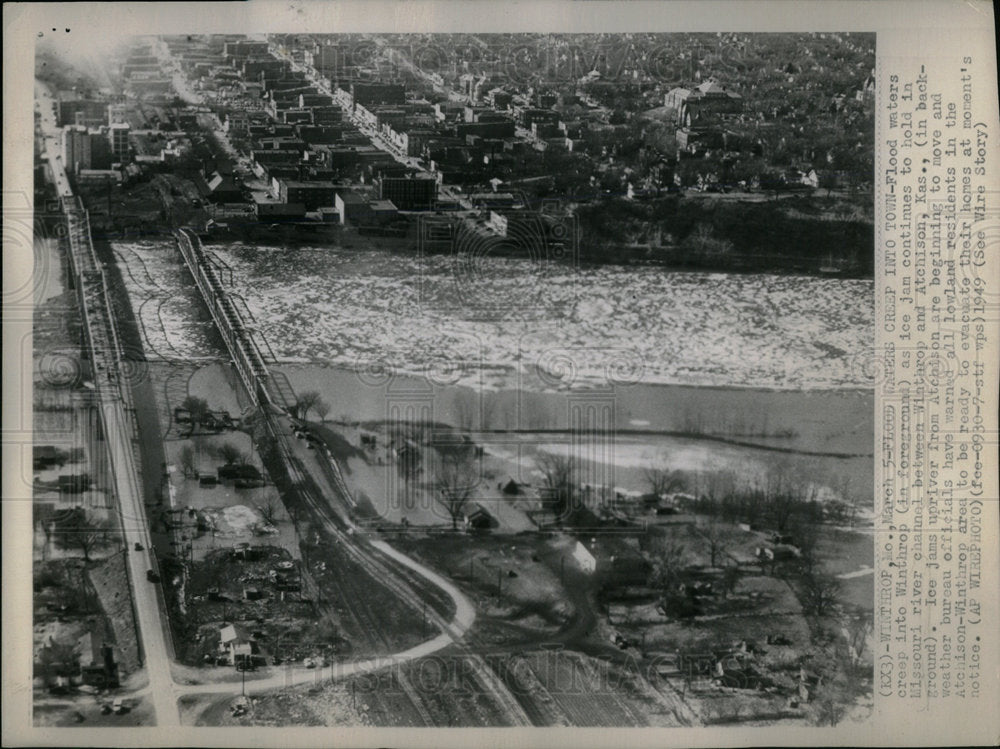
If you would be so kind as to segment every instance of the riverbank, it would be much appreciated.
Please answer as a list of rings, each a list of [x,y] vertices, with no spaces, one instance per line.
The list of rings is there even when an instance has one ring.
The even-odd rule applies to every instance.
[[[581,457],[581,469],[629,491],[646,492],[646,471],[653,467],[703,476],[728,472],[750,483],[776,469],[805,478],[841,496],[849,494],[861,509],[873,506],[874,392],[861,390],[815,391],[772,390],[644,384],[608,389],[581,389],[547,392],[509,388],[490,392],[406,375],[381,376],[333,366],[287,365],[276,367],[287,375],[297,394],[314,389],[331,407],[327,419],[344,423],[367,422],[423,421],[469,431],[488,454],[503,461],[514,479],[535,482],[539,478],[530,473],[537,451],[559,452],[574,444]]]
[[[874,427],[874,391],[858,389],[803,391],[642,383],[605,388],[541,391],[529,380],[520,388],[511,387],[486,391],[439,379],[310,364],[283,364],[275,367],[286,374],[296,391],[316,390],[331,407],[330,418],[362,421],[388,419],[399,407],[420,407],[426,419],[474,431],[567,430],[581,405],[592,404],[607,410],[604,422],[613,432],[702,438],[793,452],[851,455],[872,455]]]

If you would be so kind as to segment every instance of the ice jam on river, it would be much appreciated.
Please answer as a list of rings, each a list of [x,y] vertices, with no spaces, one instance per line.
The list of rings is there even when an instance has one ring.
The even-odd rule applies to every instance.
[[[554,387],[619,381],[808,390],[872,387],[870,361],[874,335],[873,281],[784,275],[677,272],[654,267],[575,267],[499,256],[461,263],[453,257],[323,248],[271,248],[232,243],[209,245],[260,332],[281,362],[323,363],[347,367],[381,365],[403,373],[435,372],[458,381],[486,372],[486,386],[509,387],[519,371],[534,371]],[[171,241],[115,243],[151,359],[199,358],[208,354],[193,287]]]

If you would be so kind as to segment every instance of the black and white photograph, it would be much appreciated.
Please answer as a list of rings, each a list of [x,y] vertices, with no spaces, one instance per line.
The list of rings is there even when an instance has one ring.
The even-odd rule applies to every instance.
[[[36,729],[385,728],[850,728],[861,731],[874,719],[882,648],[877,613],[879,509],[876,390],[886,384],[886,363],[876,344],[879,259],[876,147],[878,33],[847,22],[841,31],[530,31],[364,31],[327,27],[222,30],[134,32],[114,28],[39,30],[33,55],[33,190],[19,225],[35,266],[24,292],[33,334],[23,353],[30,376],[30,560],[18,573],[30,577],[30,722]]]

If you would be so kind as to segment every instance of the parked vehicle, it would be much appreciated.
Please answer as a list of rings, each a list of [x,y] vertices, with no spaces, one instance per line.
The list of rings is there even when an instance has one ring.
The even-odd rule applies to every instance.
[[[157,583],[160,582],[160,577],[153,569],[148,569],[146,574],[147,580],[153,583]]]

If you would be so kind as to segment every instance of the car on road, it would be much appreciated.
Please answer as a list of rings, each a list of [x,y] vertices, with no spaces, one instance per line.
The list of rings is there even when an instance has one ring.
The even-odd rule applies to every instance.
[[[147,580],[152,583],[156,583],[160,582],[160,576],[153,570],[149,568],[146,573]]]
[[[137,551],[142,551],[144,547],[143,547],[141,543],[137,542],[135,542],[134,546],[134,550]]]
[[[630,647],[630,642],[623,636],[619,633],[615,632],[612,632],[609,637],[610,641],[619,648],[623,650]]]

